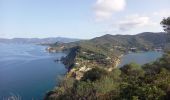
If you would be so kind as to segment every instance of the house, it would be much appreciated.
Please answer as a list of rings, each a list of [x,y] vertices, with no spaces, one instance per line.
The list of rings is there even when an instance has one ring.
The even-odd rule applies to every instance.
[[[161,52],[162,50],[162,48],[160,47],[156,48],[155,47],[154,51]]]
[[[129,49],[133,52],[136,52],[137,50],[137,48],[131,48]]]

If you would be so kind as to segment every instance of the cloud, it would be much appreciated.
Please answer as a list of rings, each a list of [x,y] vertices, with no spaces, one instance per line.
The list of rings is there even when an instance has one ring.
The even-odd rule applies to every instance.
[[[118,12],[124,10],[124,9],[126,5],[126,1],[124,0],[97,0],[95,6],[94,5],[95,11],[95,15],[98,21],[99,20],[103,20],[108,19],[112,17],[113,13]]]
[[[170,10],[159,10],[161,11],[154,12],[153,15],[156,16],[162,17],[166,17],[170,16]]]
[[[120,20],[113,25],[117,27],[119,31],[128,31],[133,29],[142,28],[159,26],[160,24],[160,19],[161,21],[163,17],[167,17],[170,16],[170,14],[169,10],[159,10],[161,11],[157,11],[150,14],[145,14],[143,15],[139,14],[135,14],[126,16],[123,20]]]
[[[125,19],[118,22],[117,23],[116,25],[118,26],[119,30],[123,31],[127,31],[135,28],[139,28],[149,26],[154,26],[157,24],[155,22],[151,21],[151,18],[146,16],[134,15],[130,15],[132,16],[127,16]]]

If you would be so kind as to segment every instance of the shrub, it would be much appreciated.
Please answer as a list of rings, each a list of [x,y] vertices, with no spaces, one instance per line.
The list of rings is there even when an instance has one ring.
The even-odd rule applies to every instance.
[[[82,78],[83,81],[88,81],[86,80],[95,81],[101,79],[101,77],[105,76],[107,73],[104,69],[99,68],[95,67],[97,68],[94,68],[86,72]]]

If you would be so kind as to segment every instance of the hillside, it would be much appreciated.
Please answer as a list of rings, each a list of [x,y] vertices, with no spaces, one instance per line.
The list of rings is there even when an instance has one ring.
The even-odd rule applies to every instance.
[[[91,68],[93,69],[86,71],[81,79],[82,80],[77,80],[74,78],[67,77],[63,79],[60,83],[58,87],[51,91],[46,94],[45,100],[169,100],[170,98],[170,51],[169,53],[167,52],[162,58],[152,63],[140,66],[136,64],[132,63],[124,66],[121,68],[116,68],[109,72],[99,67]]]
[[[84,48],[89,49],[96,52],[105,53],[107,52],[108,54],[110,51],[114,51],[112,54],[117,51],[122,52],[126,52],[134,48],[137,50],[154,50],[156,48],[160,48],[164,49],[164,48],[168,43],[165,38],[168,36],[166,34],[162,32],[158,33],[144,32],[146,33],[143,33],[135,35],[113,35],[107,34],[103,36],[94,38],[89,40],[84,40],[68,43],[56,43],[52,45],[51,46],[51,47],[56,48],[60,47],[64,47],[64,49],[66,49],[71,48],[76,46],[80,46]]]
[[[164,33],[156,33],[147,32],[143,33],[135,35],[109,35],[109,34],[99,37],[95,38],[89,41],[95,43],[98,45],[102,45],[115,46],[121,46],[127,48],[131,48],[136,47],[140,49],[143,49],[148,47],[149,48],[160,47],[164,47],[166,41],[165,40],[166,34]]]
[[[76,46],[89,47],[87,48],[99,47],[105,49],[111,49],[115,48],[124,50],[124,49],[128,50],[126,49],[134,48],[134,47],[141,50],[145,50],[146,48],[151,49],[160,47],[164,48],[166,44],[168,44],[170,42],[167,38],[167,34],[163,33],[164,32],[156,33],[147,32],[143,33],[135,35],[113,35],[107,34],[103,36],[94,38],[93,39],[80,41],[70,43],[62,44],[62,46],[66,46],[64,47],[68,48]],[[58,43],[57,45],[53,45],[53,47],[58,46]]]
[[[46,96],[45,100],[67,100],[65,99],[74,100],[118,100],[126,100],[124,99],[131,100],[169,100],[169,82],[170,84],[169,77],[170,77],[169,70],[169,59],[170,57],[168,52],[164,57],[157,61],[151,64],[147,64],[142,66],[135,64],[128,64],[121,68],[116,68],[120,61],[121,54],[125,53],[131,50],[131,48],[136,48],[136,50],[152,50],[155,48],[160,48],[164,49],[168,43],[167,38],[165,33],[151,33],[148,32],[135,35],[110,35],[108,34],[103,36],[88,40],[80,41],[69,43],[56,43],[52,45],[49,50],[60,51],[61,50],[69,54],[66,57],[62,58],[62,62],[66,65],[66,68],[68,68],[68,72],[63,80],[55,90],[49,92]],[[161,78],[163,74],[164,78]]]
[[[123,56],[121,55],[130,51],[136,52],[137,51],[153,50],[156,48],[164,48],[166,43],[165,38],[166,34],[164,33],[152,33],[146,32],[141,34],[133,35],[111,35],[107,34],[103,36],[88,40],[84,40],[68,43],[58,43],[58,42],[52,45],[51,46],[48,50],[53,52],[58,51],[64,51],[68,53],[68,54],[65,58],[61,58],[63,62],[69,70],[68,76],[73,77],[74,77],[79,80],[80,80],[85,72],[91,69],[96,67],[100,67],[110,71],[117,67],[120,61],[120,57]]]

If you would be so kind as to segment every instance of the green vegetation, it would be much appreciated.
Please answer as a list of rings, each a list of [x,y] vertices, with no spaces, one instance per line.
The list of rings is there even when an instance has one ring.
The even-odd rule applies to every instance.
[[[162,57],[162,58],[153,63],[140,66],[136,64],[132,63],[125,66],[119,69],[117,68],[109,72],[101,68],[96,67],[86,72],[81,80],[76,80],[73,78],[65,78],[56,89],[51,92],[50,91],[46,97],[46,100],[169,100],[170,98],[170,52],[166,54]]]
[[[103,75],[104,77],[104,75],[108,73],[106,71],[101,69],[102,68],[96,68],[98,67],[94,68],[91,70],[87,71],[84,75],[81,80],[84,81],[95,81],[101,79]]]
[[[75,42],[67,43],[57,43],[50,46],[56,49],[64,47],[63,50],[67,50],[73,47],[79,46],[90,50],[91,51],[99,53],[106,55],[112,55],[114,56],[118,54],[125,53],[129,51],[133,48],[136,48],[137,51],[144,50],[142,51],[149,50],[153,50],[156,48],[160,48],[161,46],[162,50],[165,46],[167,41],[165,39],[166,35],[164,32],[156,33],[149,32],[145,32],[140,34],[134,35],[111,35],[107,34],[103,36],[94,38],[89,40],[84,40]]]
[[[160,24],[163,26],[165,32],[169,34],[166,34],[166,38],[165,39],[166,41],[165,50],[168,51],[170,50],[170,17],[166,17],[168,18],[164,18],[161,22]]]
[[[100,52],[96,52],[92,49],[90,48],[86,48],[79,46],[75,46],[77,47],[73,47],[69,49],[70,53],[69,51],[68,57],[67,55],[66,57],[62,59],[63,63],[66,65],[69,70],[69,72],[67,74],[68,77],[73,77],[79,80],[83,77],[86,72],[92,69],[93,71],[94,69],[92,68],[103,68],[107,70],[111,70],[116,67],[120,60],[118,59],[120,58],[115,55],[111,55],[104,53]],[[96,73],[92,74],[95,75],[95,74]]]
[[[162,25],[170,25],[170,17],[166,18],[164,18],[161,22]]]
[[[161,25],[163,25],[164,31],[167,31],[165,32],[170,33],[170,17],[166,18],[165,18],[161,21]]]
[[[134,63],[129,64],[125,65],[121,68],[117,68],[116,66],[119,61],[119,57],[121,53],[124,53],[130,50],[152,50],[157,47],[167,49],[168,44],[170,42],[165,39],[166,36],[169,37],[169,35],[162,33],[156,33],[158,34],[150,33],[145,33],[137,35],[127,35],[123,36],[119,35],[106,35],[89,40],[70,43],[64,44],[57,43],[51,46],[57,49],[61,49],[64,51],[69,51],[68,56],[63,59],[63,63],[68,67],[69,71],[65,78],[61,82],[57,88],[50,92],[46,95],[45,100],[170,100],[170,50],[160,59],[152,63],[147,64],[140,66]],[[169,28],[169,17],[162,20],[161,24]]]

